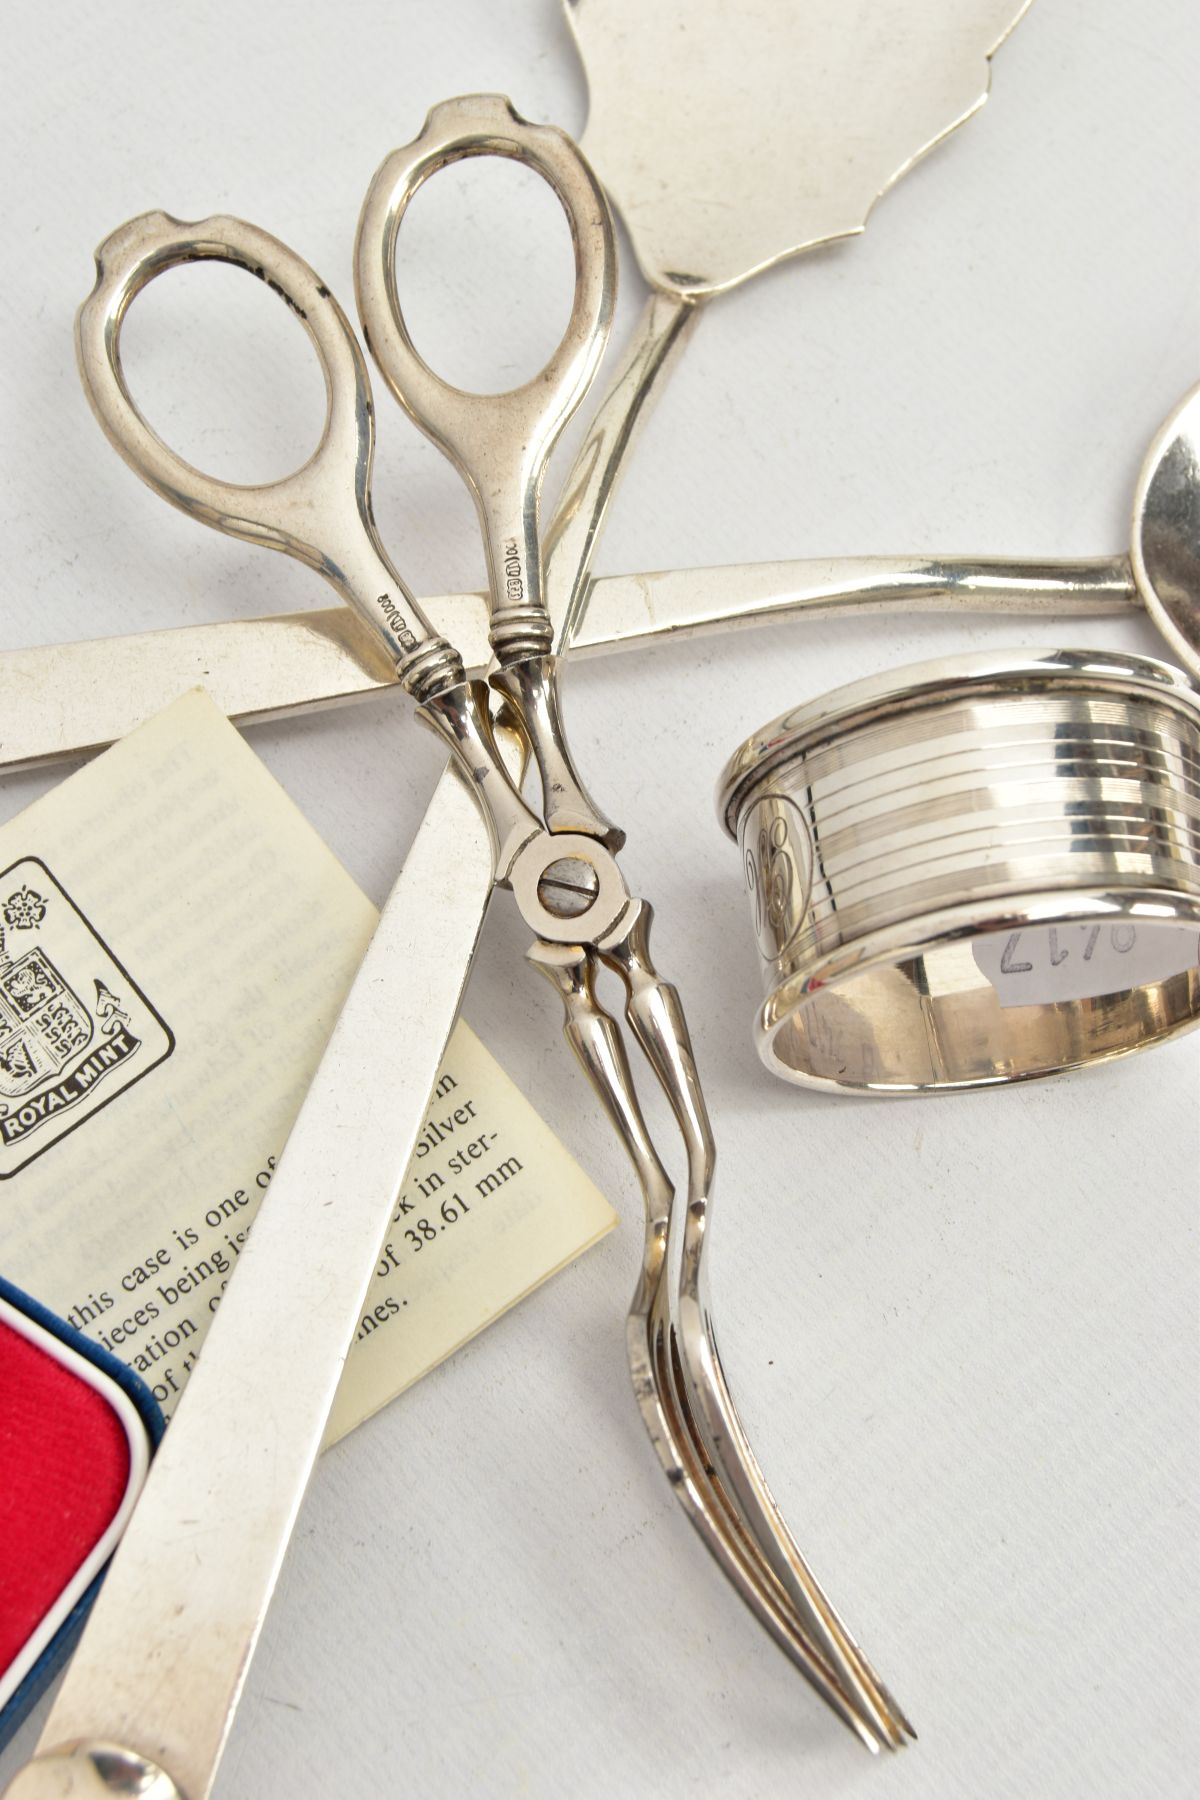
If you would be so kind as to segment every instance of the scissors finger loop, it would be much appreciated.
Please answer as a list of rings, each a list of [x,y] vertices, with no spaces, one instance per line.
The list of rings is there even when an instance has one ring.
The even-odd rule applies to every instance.
[[[432,108],[419,137],[386,158],[373,179],[362,209],[356,247],[356,276],[360,311],[370,347],[390,388],[418,425],[463,466],[475,460],[479,440],[495,432],[503,421],[541,420],[543,439],[555,421],[560,426],[582,394],[603,353],[614,307],[614,258],[603,253],[613,240],[608,207],[594,175],[571,140],[557,128],[530,124],[502,96],[486,95],[455,99]],[[572,310],[564,336],[542,371],[528,382],[503,394],[472,395],[437,376],[414,346],[401,309],[396,282],[396,244],[401,221],[416,192],[432,174],[454,162],[482,154],[505,157],[532,167],[549,183],[563,206],[571,231],[576,271]]]
[[[419,701],[463,681],[462,659],[433,628],[385,556],[374,527],[369,490],[373,445],[373,406],[366,364],[347,316],[312,267],[280,241],[247,221],[222,215],[191,224],[157,210],[137,217],[116,230],[96,251],[97,282],[76,316],[76,343],[82,381],[91,405],[114,447],[147,484],[175,506],[217,530],[294,556],[326,577],[379,635],[403,684]],[[326,415],[317,447],[300,469],[262,486],[234,484],[202,473],[171,449],[150,426],[130,393],[120,357],[120,333],[129,306],[148,283],[174,266],[210,260],[245,269],[271,287],[303,324],[320,361],[326,389]]]
[[[150,486],[178,508],[230,534],[282,549],[321,569],[327,562],[330,537],[337,544],[346,536],[345,523],[331,514],[331,496],[346,493],[351,483],[365,495],[373,444],[372,404],[365,362],[346,315],[311,267],[279,240],[243,220],[223,215],[188,223],[157,210],[128,221],[102,243],[96,253],[97,282],[76,316],[76,344],[81,377],[92,407],[114,447]],[[321,363],[326,389],[326,415],[317,447],[302,467],[277,481],[260,485],[234,484],[203,473],[170,448],[149,425],[129,390],[121,359],[121,329],[130,304],[153,279],[178,265],[210,260],[245,269],[272,288],[304,326]]]
[[[418,139],[388,156],[371,182],[360,218],[355,254],[356,293],[365,337],[389,388],[417,424],[449,458],[472,490],[483,526],[491,577],[493,642],[505,662],[548,650],[551,637],[542,594],[536,514],[545,464],[561,430],[586,391],[607,345],[615,298],[615,246],[608,207],[595,176],[571,140],[557,128],[530,125],[503,97],[484,95],[453,100],[433,108]],[[396,285],[396,244],[401,221],[415,193],[432,174],[453,162],[476,155],[499,155],[528,165],[548,182],[561,202],[571,230],[577,276],[572,311],[564,336],[542,372],[524,385],[502,394],[471,395],[439,377],[415,349],[404,318]]]

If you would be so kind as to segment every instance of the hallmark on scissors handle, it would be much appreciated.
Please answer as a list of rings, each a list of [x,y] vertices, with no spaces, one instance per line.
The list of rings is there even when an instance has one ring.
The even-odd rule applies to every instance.
[[[376,603],[394,632],[399,643],[404,650],[409,651],[416,648],[417,642],[405,616],[396,606],[387,593],[377,595]]]
[[[507,599],[518,602],[524,598],[524,587],[522,577],[520,555],[516,539],[511,537],[504,540],[503,551],[503,566]]]

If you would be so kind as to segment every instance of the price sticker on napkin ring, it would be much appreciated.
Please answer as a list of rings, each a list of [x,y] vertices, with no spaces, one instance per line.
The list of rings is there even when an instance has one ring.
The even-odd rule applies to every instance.
[[[786,1080],[827,1090],[901,1094],[992,1086],[1084,1066],[1165,1041],[1200,1022],[1200,698],[1180,670],[1113,651],[972,652],[860,681],[781,716],[746,740],[722,773],[719,816],[738,847],[766,992],[756,1023],[756,1043],[765,1065]]]

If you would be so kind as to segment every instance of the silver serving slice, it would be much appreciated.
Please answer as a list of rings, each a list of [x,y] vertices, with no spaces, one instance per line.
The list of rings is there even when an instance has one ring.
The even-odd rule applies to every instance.
[[[861,232],[876,202],[915,162],[979,109],[987,98],[990,59],[1027,9],[1030,0],[891,0],[885,9],[847,9],[846,0],[805,0],[805,4],[736,8],[717,0],[563,0],[588,76],[590,111],[581,144],[626,223],[644,276],[655,290],[695,301],[729,289],[791,255]]]
[[[721,0],[562,0],[589,80],[588,120],[580,143],[626,225],[651,293],[560,502],[558,557],[550,559],[551,607],[560,606],[568,637],[597,538],[638,425],[706,302],[771,266],[817,245],[861,232],[875,203],[911,166],[981,107],[988,96],[991,57],[1027,9],[1030,0],[891,0],[885,29],[869,16],[848,16],[844,0],[810,0],[804,5],[731,9]]]

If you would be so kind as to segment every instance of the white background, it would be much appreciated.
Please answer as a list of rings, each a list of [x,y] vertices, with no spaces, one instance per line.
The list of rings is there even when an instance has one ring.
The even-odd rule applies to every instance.
[[[303,1516],[217,1785],[220,1796],[479,1795],[1163,1796],[1191,1793],[1197,1757],[1198,1447],[1195,1038],[1101,1072],[999,1094],[899,1104],[807,1097],[766,1077],[750,1043],[757,974],[733,849],[714,823],[713,783],[740,738],[781,709],[859,675],[975,645],[1086,643],[1159,653],[1147,623],[940,619],[783,627],[586,666],[569,683],[571,738],[597,797],[631,829],[626,871],[658,909],[657,960],[683,987],[722,1147],[713,1293],[729,1375],[767,1474],[817,1571],[922,1734],[904,1757],[873,1766],[774,1650],[712,1568],[663,1481],[628,1390],[621,1323],[639,1257],[639,1203],[621,1157],[559,1037],[557,1003],[521,963],[525,935],[511,906],[494,907],[466,1014],[623,1212],[621,1232],[323,1460]],[[1040,0],[999,55],[986,111],[894,190],[859,241],[785,266],[712,304],[646,432],[598,558],[601,571],[863,551],[1109,552],[1125,544],[1131,490],[1145,443],[1197,370],[1197,28],[1189,0]],[[0,357],[5,644],[29,643],[327,603],[315,576],[196,527],[152,498],[108,450],[79,393],[70,330],[99,239],[133,212],[236,210],[293,243],[350,304],[354,221],[370,172],[441,97],[498,89],[530,116],[582,129],[586,88],[555,0],[439,0],[439,5],[79,5],[19,9],[8,22],[2,112],[7,218]],[[321,394],[301,336],[255,283],[189,270],[142,300],[127,332],[133,383],[175,444],[233,477],[279,473],[316,434]],[[533,366],[565,317],[568,254],[553,203],[511,171],[475,167],[426,192],[412,217],[404,289],[417,339],[448,372],[507,385]],[[399,701],[256,730],[252,743],[376,901],[391,884],[440,762]],[[481,584],[483,566],[470,505],[450,470],[384,399],[375,492],[383,534],[418,594]],[[5,782],[6,815],[46,788],[47,776]],[[619,328],[627,332],[643,293],[628,257]],[[35,1741],[35,1719],[0,1763],[7,1775]]]

